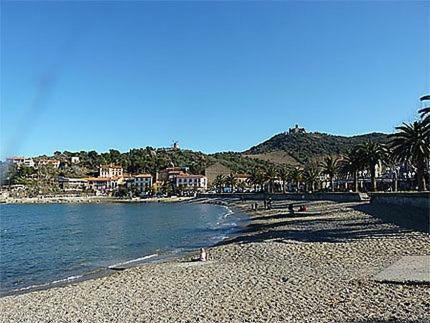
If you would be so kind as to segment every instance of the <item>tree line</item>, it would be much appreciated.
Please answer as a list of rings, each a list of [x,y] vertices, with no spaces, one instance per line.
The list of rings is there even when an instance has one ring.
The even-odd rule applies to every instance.
[[[256,192],[258,188],[273,193],[276,180],[281,180],[283,184],[282,191],[286,192],[287,184],[291,184],[298,191],[303,183],[307,191],[314,191],[322,176],[328,177],[331,191],[335,190],[335,178],[353,179],[353,191],[359,191],[359,172],[368,171],[370,176],[370,191],[377,191],[377,185],[376,170],[377,166],[393,167],[399,164],[408,165],[415,170],[416,187],[420,191],[428,190],[429,182],[430,131],[430,106],[420,110],[420,119],[410,123],[404,123],[396,128],[396,132],[388,136],[388,143],[369,141],[356,145],[340,157],[326,156],[322,162],[310,161],[301,167],[273,166],[266,169],[255,167],[248,174],[247,184],[253,187]],[[228,176],[218,175],[215,179],[213,185],[220,193],[226,186],[232,191],[236,188],[243,188],[243,183],[240,183],[242,187],[237,187],[238,183],[236,176],[232,173]]]

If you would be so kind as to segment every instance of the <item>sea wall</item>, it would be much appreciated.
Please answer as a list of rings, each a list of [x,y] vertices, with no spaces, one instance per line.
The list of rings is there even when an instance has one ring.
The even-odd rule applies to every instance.
[[[430,192],[395,192],[391,193],[370,193],[371,203],[374,204],[394,205],[398,206],[411,207],[423,209],[430,213]]]
[[[379,218],[383,221],[393,223],[399,226],[415,231],[430,233],[430,192],[394,192],[392,193],[370,193],[371,203],[360,206],[361,210],[375,217]]]
[[[284,193],[286,194],[278,193],[274,194],[256,193],[231,193],[199,194],[198,197],[203,198],[237,198],[251,200],[262,200],[270,196],[272,200],[326,200],[338,202],[348,202],[361,201],[365,199],[368,195],[357,193],[345,193],[337,192],[333,193],[327,192],[322,193]]]

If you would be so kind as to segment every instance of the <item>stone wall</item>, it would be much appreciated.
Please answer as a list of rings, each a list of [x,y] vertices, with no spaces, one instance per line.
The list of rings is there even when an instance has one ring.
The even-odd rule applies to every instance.
[[[199,194],[198,197],[213,198],[241,198],[251,200],[262,200],[270,196],[274,200],[326,200],[338,202],[351,202],[360,201],[364,200],[367,196],[359,193],[330,193],[290,193],[280,194],[282,193],[275,194],[253,193],[231,193],[215,194]]]
[[[395,192],[391,193],[370,193],[372,203],[361,205],[362,211],[366,212],[375,217],[379,218],[383,221],[393,223],[401,227],[416,231],[430,233],[430,192]]]
[[[395,192],[391,193],[370,193],[371,201],[372,204],[381,204],[403,206],[407,207],[410,206],[417,208],[424,209],[430,212],[430,192]]]

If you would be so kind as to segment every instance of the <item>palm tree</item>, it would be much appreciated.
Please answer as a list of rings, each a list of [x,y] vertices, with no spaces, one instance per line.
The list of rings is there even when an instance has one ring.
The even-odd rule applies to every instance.
[[[257,190],[257,186],[262,184],[264,182],[262,173],[259,169],[255,168],[254,168],[250,171],[248,179],[249,184],[253,186],[255,193]]]
[[[222,189],[226,182],[226,179],[224,175],[220,174],[219,176],[218,174],[214,180],[213,184],[221,194],[222,190]]]
[[[257,184],[260,188],[260,190],[261,192],[264,188],[264,184],[266,181],[266,176],[262,169],[261,171],[258,171],[257,176]]]
[[[237,179],[233,173],[229,173],[231,174],[226,177],[226,184],[230,186],[231,190],[232,194],[234,190],[234,186],[235,187],[237,183]]]
[[[334,179],[338,172],[339,164],[338,166],[339,159],[335,157],[329,156],[327,156],[321,165],[322,169],[322,173],[329,176],[331,188],[331,190],[333,193],[335,189],[334,186]]]
[[[240,192],[244,192],[246,188],[246,183],[243,181],[239,181],[236,186],[239,190]]]
[[[300,184],[302,180],[303,175],[303,171],[299,167],[295,167],[290,171],[289,176],[290,180],[294,182],[296,185],[296,191],[299,192],[300,188]]]
[[[289,169],[285,166],[283,167],[281,167],[278,172],[279,178],[282,180],[283,184],[282,190],[284,194],[286,191],[286,185],[289,178]]]
[[[421,113],[421,118],[424,120],[429,120],[430,118],[430,107],[426,107],[420,110],[419,111],[420,115]]]
[[[315,185],[319,180],[321,172],[320,171],[318,164],[313,162],[307,164],[304,169],[303,176],[304,179],[306,183],[310,185],[311,191],[315,191]]]
[[[416,121],[411,124],[404,123],[402,126],[396,127],[397,132],[393,134],[389,135],[391,148],[395,159],[402,162],[408,162],[415,166],[417,170],[417,175],[418,189],[421,191],[425,190],[426,186],[426,182],[425,173],[430,154],[430,142],[427,130],[423,121]]]
[[[255,192],[256,190],[258,172],[257,169],[253,168],[249,173],[249,176],[247,180],[247,181],[249,184],[249,185],[253,186]]]
[[[270,193],[274,193],[274,182],[278,177],[278,172],[276,168],[275,167],[271,167],[266,171],[265,176],[267,182],[268,180],[268,192]]]
[[[370,171],[371,181],[371,191],[377,191],[376,178],[376,167],[382,164],[386,164],[389,159],[389,152],[388,148],[384,145],[376,142],[369,141],[359,145],[358,150],[359,154],[361,154],[363,158],[365,168],[366,168]]]
[[[430,122],[430,107],[426,106],[417,112],[421,113],[421,117],[422,119],[425,123],[427,126]],[[425,95],[420,98],[421,103],[422,101],[424,106],[425,103],[423,102],[427,102],[427,104],[430,100],[430,95]]]
[[[430,107],[426,107],[418,111],[421,113],[421,117],[422,123],[424,128],[425,136],[428,137],[430,136]]]
[[[364,164],[363,157],[360,153],[357,148],[349,150],[342,158],[339,162],[339,173],[346,177],[351,176],[353,177],[354,185],[354,191],[357,192],[358,190],[358,172],[364,168]]]

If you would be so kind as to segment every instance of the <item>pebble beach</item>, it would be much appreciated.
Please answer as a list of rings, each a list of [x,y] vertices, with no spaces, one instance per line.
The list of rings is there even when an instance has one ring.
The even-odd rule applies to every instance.
[[[288,214],[287,201],[274,203],[272,210],[251,210],[251,202],[235,200],[201,201],[196,202],[223,203],[234,209],[239,209],[249,214],[251,220],[242,233],[209,249],[209,262],[194,262],[195,254],[159,263],[148,264],[116,272],[110,275],[65,286],[18,295],[7,296],[0,299],[0,322],[430,322],[430,285],[380,283],[372,280],[376,274],[405,255],[430,255],[430,238],[427,233],[403,228],[384,222],[367,212],[368,202],[338,203],[323,201],[306,203],[309,211],[305,214]],[[382,208],[375,212],[388,212]]]

